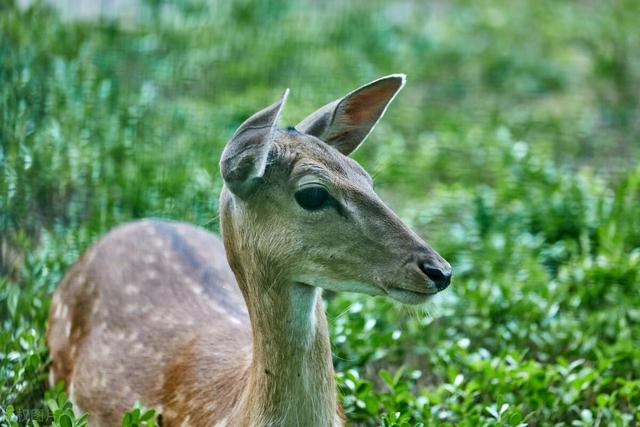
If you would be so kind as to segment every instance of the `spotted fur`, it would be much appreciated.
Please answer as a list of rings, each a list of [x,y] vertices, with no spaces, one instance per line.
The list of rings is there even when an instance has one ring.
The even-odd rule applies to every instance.
[[[298,131],[277,129],[276,123],[286,98],[254,115],[237,130],[221,158],[221,172],[225,181],[220,200],[220,217],[223,240],[198,227],[175,222],[144,220],[117,227],[89,248],[67,272],[52,299],[47,340],[52,357],[51,382],[64,380],[75,410],[89,413],[91,426],[117,426],[123,413],[137,400],[159,411],[164,426],[341,426],[343,421],[337,399],[329,338],[321,288],[388,296],[416,304],[435,292],[435,287],[417,263],[451,269],[446,262],[403,223],[374,193],[371,179],[357,163],[347,157],[369,133],[404,82],[402,76],[390,76],[370,84],[318,110],[297,127]],[[335,201],[334,208],[312,213],[297,205],[293,193],[309,179],[328,187]]]

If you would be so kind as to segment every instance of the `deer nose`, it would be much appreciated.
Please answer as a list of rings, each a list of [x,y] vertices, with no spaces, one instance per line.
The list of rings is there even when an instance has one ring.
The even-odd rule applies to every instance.
[[[445,289],[450,285],[452,274],[451,268],[444,268],[434,267],[430,266],[423,262],[419,263],[420,269],[427,277],[433,281],[438,291],[441,291]]]

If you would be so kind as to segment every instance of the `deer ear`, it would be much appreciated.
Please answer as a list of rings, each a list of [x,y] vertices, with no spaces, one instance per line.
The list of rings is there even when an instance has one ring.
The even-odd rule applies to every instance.
[[[345,155],[350,155],[363,142],[382,116],[390,103],[405,83],[405,74],[395,74],[381,78],[361,87],[341,98],[326,105],[307,117],[295,127],[300,131],[316,137],[337,149]]]
[[[287,88],[280,100],[268,107],[256,113],[244,122],[236,131],[226,146],[221,156],[220,165],[221,174],[228,189],[239,197],[243,197],[251,192],[259,182],[265,172],[268,155],[274,140],[278,119],[288,96],[289,90]]]

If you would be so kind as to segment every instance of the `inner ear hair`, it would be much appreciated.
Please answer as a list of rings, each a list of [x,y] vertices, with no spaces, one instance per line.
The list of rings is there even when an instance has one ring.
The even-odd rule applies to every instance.
[[[345,96],[326,105],[308,116],[296,126],[301,132],[315,136],[337,149],[343,154],[348,155],[355,151],[366,138],[386,111],[388,106],[405,84],[406,78],[404,74],[394,74],[376,80],[353,91]]]
[[[238,128],[226,146],[222,154],[220,162],[220,168],[225,184],[231,192],[240,197],[248,195],[262,179],[277,130],[277,122],[287,99],[288,88],[277,102],[254,114]]]

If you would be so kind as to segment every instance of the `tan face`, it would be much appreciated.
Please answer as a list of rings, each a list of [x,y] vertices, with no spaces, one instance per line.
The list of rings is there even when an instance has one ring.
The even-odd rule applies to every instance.
[[[386,295],[405,303],[420,303],[450,284],[451,266],[402,222],[374,192],[371,178],[358,164],[347,156],[362,142],[402,84],[397,75],[370,84],[325,107],[303,121],[296,129],[278,130],[264,125],[264,121],[253,122],[248,128],[248,142],[221,162],[226,183],[236,207],[235,229],[252,229],[252,233],[236,233],[235,238],[247,240],[243,247],[252,249],[290,281],[337,291],[350,291],[376,295]],[[269,144],[263,171],[258,178],[242,176],[239,182],[231,171],[255,170],[255,158],[246,152],[257,149],[255,129],[268,129]],[[234,163],[234,169],[228,167],[225,175],[225,163]],[[355,116],[365,122],[354,122]]]

